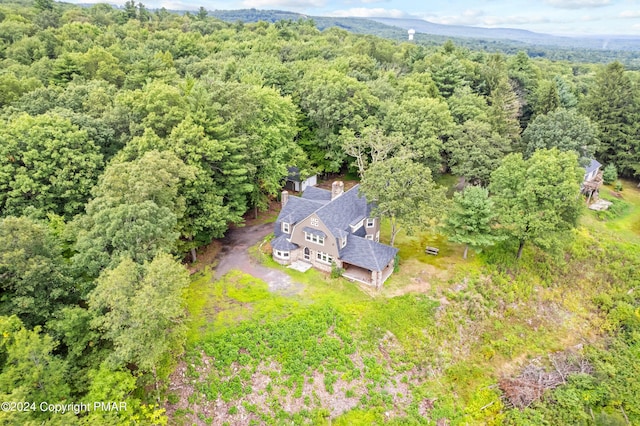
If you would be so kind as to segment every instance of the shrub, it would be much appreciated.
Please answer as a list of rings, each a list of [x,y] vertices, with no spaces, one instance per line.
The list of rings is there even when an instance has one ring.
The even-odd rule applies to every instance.
[[[603,170],[603,180],[604,184],[610,184],[617,180],[618,176],[618,173],[616,167],[612,164],[608,164]]]
[[[623,190],[623,187],[621,182],[620,181],[616,181],[614,185],[614,187],[615,191],[620,192]]]
[[[330,276],[332,277],[330,278],[338,278],[342,276],[345,270],[343,269],[345,268],[337,267],[337,266],[335,262],[332,262],[332,267]]]

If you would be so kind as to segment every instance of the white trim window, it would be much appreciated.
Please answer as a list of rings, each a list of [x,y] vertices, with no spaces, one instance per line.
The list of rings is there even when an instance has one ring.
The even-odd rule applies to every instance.
[[[366,224],[366,228],[373,228],[375,225],[375,218],[367,218]]]
[[[331,264],[333,260],[333,259],[329,254],[321,252],[317,252],[316,255],[316,259],[320,262],[328,264]]]
[[[343,248],[346,246],[347,238],[346,236],[345,236],[341,238],[340,243],[340,247]]]
[[[290,233],[290,224],[286,222],[282,222],[281,225],[281,229],[283,233],[291,234]]]
[[[274,255],[279,258],[284,259],[289,259],[290,257],[290,252],[288,251],[274,250]]]
[[[319,225],[319,219],[316,217],[314,217],[310,219],[310,224],[315,227],[318,227]]]
[[[321,245],[324,245],[324,237],[314,234],[305,232],[305,240],[311,242]]]
[[[368,240],[372,240],[372,241],[374,240],[374,236],[371,234],[369,234],[364,237]]]

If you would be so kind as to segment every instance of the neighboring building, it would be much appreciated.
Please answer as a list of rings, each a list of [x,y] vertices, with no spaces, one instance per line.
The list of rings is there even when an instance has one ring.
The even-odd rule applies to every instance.
[[[597,176],[600,169],[602,165],[596,160],[592,158],[589,164],[589,165],[585,167],[585,169],[584,182],[588,182],[594,180]]]
[[[599,190],[603,183],[602,174],[600,170],[602,165],[596,160],[592,159],[589,164],[585,168],[585,173],[583,181],[580,188],[582,193],[588,196],[587,203],[591,202],[592,198],[597,199],[599,195]]]
[[[345,192],[343,182],[334,182],[330,191],[314,187],[307,187],[300,197],[289,195],[287,191],[282,192],[282,209],[275,224],[275,237],[271,243],[274,260],[282,264],[289,264],[295,261],[307,262],[316,268],[325,271],[331,271],[333,263],[344,270],[343,276],[370,285],[378,287],[392,274],[397,249],[378,242],[380,233],[380,219],[371,216],[372,205],[358,193],[359,184]]]
[[[300,172],[299,168],[295,167],[288,167],[288,175],[285,182],[285,189],[292,190],[298,192],[304,191],[308,187],[317,185],[317,175],[313,175],[303,180],[301,179]]]

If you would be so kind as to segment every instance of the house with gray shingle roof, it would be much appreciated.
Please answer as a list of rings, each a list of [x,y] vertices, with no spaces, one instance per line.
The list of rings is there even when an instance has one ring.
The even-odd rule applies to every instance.
[[[372,206],[359,191],[359,184],[345,192],[343,182],[334,182],[331,191],[315,187],[307,187],[300,197],[291,195],[285,190],[282,194],[282,209],[275,223],[274,233],[275,237],[271,242],[273,257],[278,263],[289,264],[298,261],[306,262],[318,269],[329,272],[335,266],[344,269],[344,277],[377,287],[381,286],[393,271],[394,263],[398,249],[379,243],[380,227],[380,219],[372,216]]]

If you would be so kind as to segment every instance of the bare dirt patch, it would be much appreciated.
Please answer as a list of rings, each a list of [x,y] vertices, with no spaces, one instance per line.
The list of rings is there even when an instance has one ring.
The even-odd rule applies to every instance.
[[[433,265],[423,263],[413,260],[409,260],[402,267],[402,277],[395,278],[392,274],[392,280],[389,286],[383,288],[383,294],[387,297],[396,297],[411,293],[418,293],[427,294],[432,292],[434,288],[433,282],[441,282],[447,278],[450,273],[448,270],[439,268]]]

